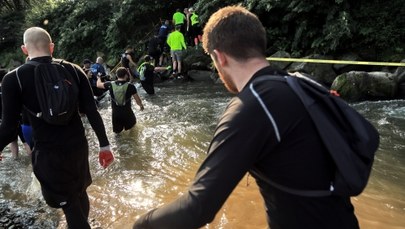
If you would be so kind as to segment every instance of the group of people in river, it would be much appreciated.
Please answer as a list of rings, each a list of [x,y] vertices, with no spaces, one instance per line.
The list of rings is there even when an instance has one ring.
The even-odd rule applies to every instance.
[[[83,70],[89,79],[97,104],[105,95],[108,90],[112,101],[112,123],[114,133],[118,133],[124,130],[130,129],[136,124],[136,118],[131,107],[131,96],[143,111],[142,102],[133,83],[139,79],[141,87],[145,90],[146,93],[151,95],[155,94],[154,83],[158,75],[161,80],[163,77],[163,72],[169,72],[169,79],[184,78],[182,67],[183,50],[186,50],[188,45],[192,45],[197,48],[201,42],[202,31],[199,22],[199,18],[193,8],[185,8],[183,14],[178,8],[172,18],[172,24],[169,20],[165,20],[155,35],[148,41],[147,48],[147,55],[143,56],[140,61],[137,61],[133,47],[127,47],[121,55],[120,67],[111,74],[107,71],[110,67],[106,66],[102,57],[97,57],[96,61],[93,65],[91,60],[87,59],[83,60]],[[169,50],[172,66],[163,66],[163,64],[171,64],[165,59],[168,55]],[[193,40],[186,43],[186,36],[188,41]],[[120,98],[123,98],[122,102]]]
[[[204,29],[202,46],[210,56],[226,88],[235,95],[220,118],[207,152],[208,156],[201,165],[189,189],[173,202],[154,209],[134,220],[133,229],[160,228],[198,228],[210,223],[241,179],[249,172],[256,180],[263,197],[269,226],[273,229],[284,228],[360,228],[349,196],[332,195],[307,197],[286,192],[269,183],[268,179],[288,189],[319,190],[329,190],[334,174],[334,166],[311,118],[294,92],[286,83],[264,80],[266,76],[273,75],[282,78],[289,74],[271,66],[266,59],[266,32],[258,17],[241,6],[229,6],[220,9],[210,17]],[[35,141],[32,156],[33,171],[40,183],[43,197],[48,205],[55,208],[62,208],[69,228],[75,229],[90,228],[88,221],[90,202],[86,190],[92,181],[89,169],[89,149],[81,114],[87,118],[99,141],[99,163],[105,169],[114,161],[104,124],[93,98],[93,91],[86,75],[80,66],[67,62],[61,63],[68,73],[77,77],[71,83],[78,86],[77,106],[67,125],[50,124],[40,117],[28,115]],[[4,76],[2,84],[3,109],[0,130],[0,152],[15,139],[21,114],[26,108],[40,113],[40,108],[34,81],[35,65],[25,64]],[[125,63],[116,70],[117,80],[112,82],[103,82],[102,75],[97,73],[96,87],[110,91],[113,108],[127,110],[132,96],[142,111],[143,106],[134,85],[129,83],[134,75]],[[22,50],[30,60],[46,65],[51,64],[54,45],[48,31],[38,27],[31,27],[24,32]],[[173,73],[180,74],[181,55],[174,55],[179,45],[173,45],[171,40],[181,40],[182,25],[176,20],[177,32],[169,34],[167,40],[173,56]],[[119,132],[134,123],[133,119],[126,122],[113,125],[113,132]],[[113,113],[113,117],[118,121],[122,118],[120,113]],[[140,65],[139,74],[149,68]],[[129,48],[123,56],[131,56]],[[145,57],[145,62],[153,60]]]
[[[185,78],[185,74],[182,69],[183,51],[190,47],[198,48],[201,44],[202,36],[202,30],[200,24],[198,15],[193,8],[185,8],[182,13],[178,8],[170,20],[164,20],[153,36],[146,42],[146,55],[140,58],[137,58],[133,47],[128,46],[121,55],[121,60],[119,64],[129,72],[129,76],[128,80],[133,83],[139,78],[142,88],[149,94],[155,94],[154,83],[157,79],[159,80]],[[87,59],[83,60],[83,69],[90,81],[94,94],[98,99],[102,98],[105,94],[106,89],[97,88],[97,79],[100,75],[102,81],[116,79],[116,69],[110,74],[109,70],[113,67],[105,65],[103,57],[97,57],[96,61],[93,65],[91,60]]]

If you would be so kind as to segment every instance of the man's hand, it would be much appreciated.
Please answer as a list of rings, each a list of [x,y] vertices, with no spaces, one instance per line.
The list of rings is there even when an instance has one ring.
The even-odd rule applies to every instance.
[[[104,169],[108,167],[114,160],[114,156],[112,152],[111,151],[109,146],[104,146],[106,147],[100,147],[99,156],[99,162],[100,164]]]

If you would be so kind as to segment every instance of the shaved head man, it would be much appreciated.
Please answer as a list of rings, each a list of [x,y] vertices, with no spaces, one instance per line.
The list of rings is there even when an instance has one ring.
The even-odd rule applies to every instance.
[[[19,122],[19,117],[22,112],[26,112],[31,126],[34,143],[34,148],[32,154],[32,165],[34,173],[41,185],[42,195],[49,206],[55,208],[62,208],[69,228],[89,229],[88,217],[90,208],[89,199],[86,190],[92,181],[89,169],[89,149],[84,127],[78,110],[86,115],[99,141],[100,151],[99,156],[100,162],[104,168],[106,159],[111,163],[113,159],[103,122],[94,102],[92,91],[85,74],[79,66],[65,61],[53,59],[54,44],[48,32],[40,27],[31,27],[26,30],[23,36],[24,43],[21,47],[23,53],[27,55],[29,59],[27,63],[10,72],[5,76],[2,84],[3,118],[0,127],[0,153],[7,144],[14,138]],[[79,91],[77,104],[72,105],[74,110],[67,124],[52,124],[35,115],[41,112],[40,101],[37,96],[36,83],[41,82],[34,80],[41,75],[36,75],[38,67],[45,72],[58,73],[58,69],[65,69],[72,78],[71,84],[76,84]]]
[[[50,34],[45,30],[39,27],[31,27],[25,31],[23,38],[24,43],[21,47],[21,48],[24,53],[24,54],[28,55],[30,59],[39,56],[51,56],[54,50],[54,45],[51,38]]]

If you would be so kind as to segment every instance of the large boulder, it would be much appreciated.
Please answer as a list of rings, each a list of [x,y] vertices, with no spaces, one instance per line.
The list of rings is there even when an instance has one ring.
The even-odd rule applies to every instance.
[[[385,72],[372,72],[354,71],[350,71],[352,72],[345,73],[338,76],[336,78],[333,82],[331,89],[337,91],[343,99],[353,102],[357,101],[372,100],[378,100],[393,99],[397,92],[397,85],[394,79],[393,74]]]
[[[310,75],[312,79],[322,84],[327,87],[330,87],[336,77],[336,74],[333,69],[331,65],[332,64],[326,64],[303,62],[297,62],[290,65],[287,70],[293,72],[301,72],[306,73]],[[314,55],[308,56],[303,59],[332,59],[332,57],[323,56],[315,54]]]
[[[191,70],[210,70],[213,68],[212,65],[212,61],[209,55],[205,54],[203,50],[200,48],[197,49],[193,48],[189,48],[183,53],[182,70],[183,72],[187,72]]]
[[[201,70],[189,70],[188,73],[188,75],[192,80],[197,81],[210,81],[212,82],[216,79],[213,79],[213,71]]]

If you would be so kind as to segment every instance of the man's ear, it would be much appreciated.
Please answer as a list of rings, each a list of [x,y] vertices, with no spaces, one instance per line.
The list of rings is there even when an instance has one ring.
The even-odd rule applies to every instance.
[[[54,43],[50,43],[50,53],[53,54],[54,50]]]
[[[228,61],[227,58],[226,54],[222,52],[215,49],[213,50],[214,54],[215,58],[216,58],[216,62],[221,66],[222,66],[226,65]]]
[[[28,56],[28,52],[26,46],[25,45],[21,45],[21,49],[24,54]]]

